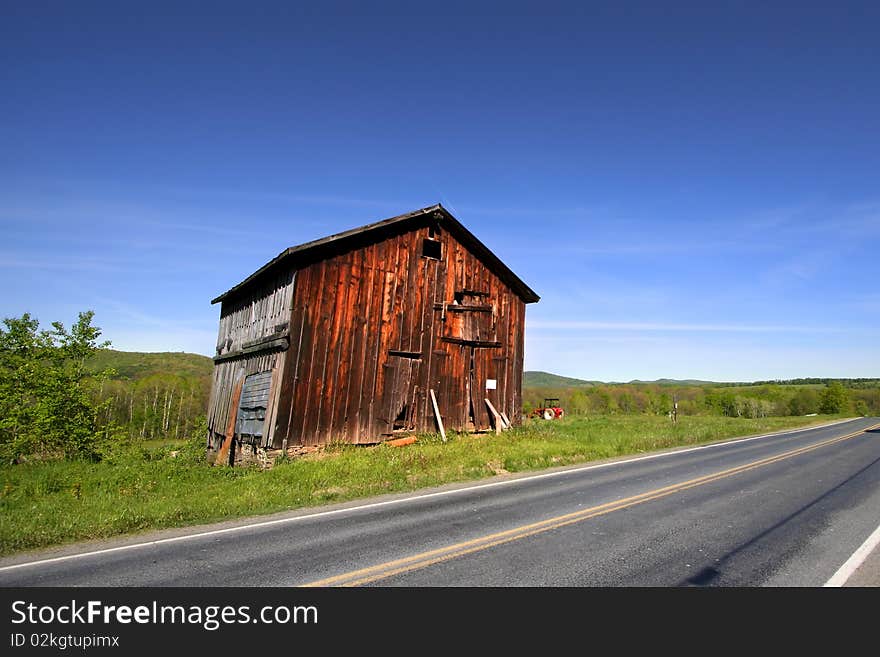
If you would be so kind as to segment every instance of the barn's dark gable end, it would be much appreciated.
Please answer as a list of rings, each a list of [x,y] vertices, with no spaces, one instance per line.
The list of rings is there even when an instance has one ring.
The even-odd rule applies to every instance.
[[[437,428],[431,390],[446,429],[487,431],[496,421],[485,400],[514,424],[520,420],[525,306],[540,298],[441,205],[436,205],[285,250],[246,279],[211,302],[222,304],[209,413],[209,449],[220,449],[226,435],[234,435],[235,443],[273,449],[332,442],[377,443],[401,431],[432,432]]]

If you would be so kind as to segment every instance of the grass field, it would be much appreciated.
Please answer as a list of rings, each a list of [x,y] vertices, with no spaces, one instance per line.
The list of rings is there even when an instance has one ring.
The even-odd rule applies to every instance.
[[[681,417],[676,425],[661,416],[619,415],[567,419],[553,422],[533,421],[500,435],[451,435],[445,444],[435,435],[420,436],[416,444],[398,448],[385,445],[370,447],[334,446],[310,455],[277,463],[273,469],[211,467],[205,463],[202,441],[141,443],[122,449],[102,463],[54,461],[0,467],[0,555],[72,542],[235,518],[462,481],[475,480],[499,474],[540,469],[815,424],[837,419],[833,416],[750,419],[708,416]]]

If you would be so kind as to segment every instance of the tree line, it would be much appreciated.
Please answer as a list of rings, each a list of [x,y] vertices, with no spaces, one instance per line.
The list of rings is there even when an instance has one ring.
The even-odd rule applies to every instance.
[[[774,383],[733,387],[721,385],[715,386],[673,386],[654,384],[615,384],[569,387],[536,387],[523,389],[523,412],[527,415],[541,404],[544,398],[558,397],[567,415],[644,414],[668,415],[673,409],[673,405],[677,403],[677,412],[682,415],[717,415],[753,418],[772,416],[851,413],[855,415],[880,415],[880,380],[872,387],[867,387],[862,380],[852,382],[828,379],[824,385],[791,385]]]
[[[161,374],[154,374],[135,381],[115,379],[104,381],[97,391],[95,397],[102,407],[100,422],[105,426],[114,426],[116,433],[122,433],[129,439],[152,439],[165,438],[176,439],[189,436],[201,427],[210,391],[210,379]]]

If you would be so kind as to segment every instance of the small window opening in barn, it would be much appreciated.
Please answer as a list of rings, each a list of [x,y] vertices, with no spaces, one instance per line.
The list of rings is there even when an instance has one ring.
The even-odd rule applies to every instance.
[[[442,258],[442,249],[441,242],[438,240],[430,238],[425,238],[423,241],[422,256],[427,258],[439,260]]]

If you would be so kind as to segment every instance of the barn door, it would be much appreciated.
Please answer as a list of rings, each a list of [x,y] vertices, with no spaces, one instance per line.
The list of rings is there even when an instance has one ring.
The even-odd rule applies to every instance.
[[[236,423],[236,432],[240,443],[258,444],[264,434],[264,427],[269,398],[269,392],[271,384],[272,371],[266,371],[247,376],[243,385],[240,399]]]
[[[463,370],[458,381],[464,388],[463,392],[465,405],[463,418],[464,422],[463,428],[468,431],[482,431],[490,428],[488,412],[485,403],[485,384],[487,376],[487,369],[484,364],[486,360],[486,347],[480,347],[469,344],[462,347],[464,357],[462,360]]]
[[[469,346],[465,348],[467,375],[468,421],[468,430],[472,431],[479,428],[478,418],[479,408],[479,404],[477,387],[478,383],[476,376],[475,365],[475,347]]]
[[[382,435],[391,435],[397,430],[414,430],[415,397],[417,390],[414,384],[417,379],[417,368],[419,364],[420,354],[404,352],[389,352],[387,362],[383,365],[384,371],[384,386],[382,396],[382,405],[378,418],[382,425]]]
[[[468,350],[470,354],[468,376],[469,415],[469,421],[475,431],[486,431],[492,429],[494,421],[485,402],[488,397],[498,409],[503,408],[499,406],[496,393],[497,383],[497,378],[494,355],[499,351],[496,347],[470,346]]]
[[[438,403],[446,428],[465,431],[484,431],[492,428],[491,419],[485,403],[485,398],[492,398],[492,394],[487,393],[487,382],[495,380],[496,367],[494,357],[498,348],[491,344],[446,340],[450,345],[447,349],[435,351],[430,379],[436,388]]]
[[[494,426],[495,420],[486,403],[487,398],[499,412],[503,410],[504,406],[498,396],[498,380],[500,369],[497,364],[504,361],[498,359],[499,347],[481,347],[473,347],[473,364],[471,372],[471,395],[474,408],[474,423],[477,431],[490,431]]]

